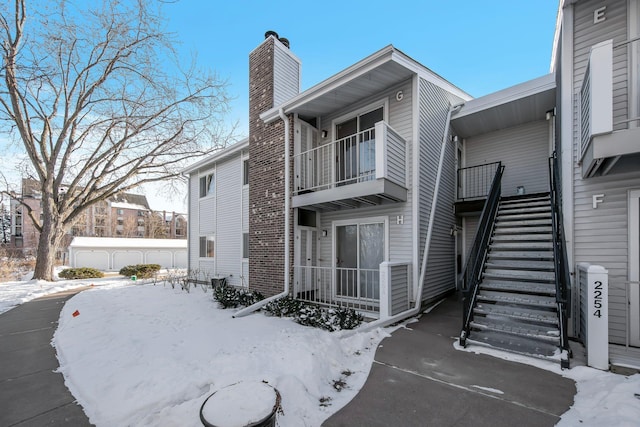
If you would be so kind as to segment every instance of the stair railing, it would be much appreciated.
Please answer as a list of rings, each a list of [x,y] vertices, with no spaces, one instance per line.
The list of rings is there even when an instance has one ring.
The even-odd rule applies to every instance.
[[[558,310],[561,346],[570,356],[571,352],[569,345],[567,331],[568,327],[568,321],[571,311],[571,290],[570,273],[564,235],[563,219],[559,187],[560,179],[559,165],[556,151],[549,159],[550,198],[552,214],[553,251],[554,259],[555,280],[556,294],[556,302]],[[568,367],[568,359],[562,359],[561,362],[562,367]]]
[[[494,226],[501,194],[501,181],[504,170],[504,166],[500,163],[496,169],[488,195],[481,214],[477,231],[462,274],[462,290],[464,294],[463,326],[460,338],[460,344],[465,346],[473,316],[473,309],[477,296],[478,290],[482,277],[483,269],[489,247],[490,240]]]

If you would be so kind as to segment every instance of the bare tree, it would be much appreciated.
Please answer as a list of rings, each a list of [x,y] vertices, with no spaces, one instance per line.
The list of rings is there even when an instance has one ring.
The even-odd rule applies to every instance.
[[[152,211],[147,218],[146,227],[146,233],[147,237],[152,238],[160,239],[169,237],[167,231],[167,226],[162,213]]]
[[[226,84],[210,73],[199,71],[192,65],[184,69],[176,59],[173,37],[165,31],[159,2],[151,0],[105,0],[101,2],[85,2],[30,0],[14,0],[12,4],[0,5],[0,41],[2,45],[2,64],[0,70],[0,126],[14,136],[28,156],[30,173],[40,184],[43,214],[41,221],[25,204],[25,213],[31,218],[40,234],[34,278],[52,280],[56,248],[60,245],[66,230],[83,211],[96,203],[145,183],[169,179],[180,179],[179,172],[188,160],[210,153],[230,140],[222,124],[228,105]]]

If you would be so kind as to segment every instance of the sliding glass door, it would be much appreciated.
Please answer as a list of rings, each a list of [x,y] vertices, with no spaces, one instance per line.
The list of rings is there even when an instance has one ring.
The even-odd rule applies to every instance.
[[[379,300],[379,265],[386,260],[386,243],[385,222],[376,220],[367,221],[362,219],[360,222],[348,223],[343,221],[334,224],[335,228],[335,252],[336,256],[335,289],[335,296],[362,299]]]

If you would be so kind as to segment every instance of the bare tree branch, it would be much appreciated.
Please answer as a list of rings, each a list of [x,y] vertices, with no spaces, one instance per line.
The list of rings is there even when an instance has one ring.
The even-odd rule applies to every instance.
[[[58,0],[54,3],[43,0],[13,0],[13,4],[0,6],[0,40],[2,47],[0,102],[0,129],[14,135],[20,142],[39,183],[42,196],[43,220],[38,226],[41,231],[35,277],[49,279],[53,254],[65,231],[92,205],[143,184],[168,179],[180,179],[179,171],[196,157],[209,154],[232,139],[233,129],[227,130],[220,125],[228,108],[227,85],[213,74],[192,67],[184,70],[176,59],[171,36],[163,31],[162,3],[151,0],[109,0],[96,4]],[[27,213],[35,223],[40,222],[27,206]],[[58,191],[63,186],[67,189],[64,193]]]

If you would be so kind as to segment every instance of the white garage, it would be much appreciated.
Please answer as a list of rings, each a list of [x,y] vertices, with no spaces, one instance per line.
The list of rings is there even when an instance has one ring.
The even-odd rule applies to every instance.
[[[167,239],[119,238],[84,237],[74,237],[69,247],[69,260],[70,266],[75,268],[84,267],[91,267],[103,271],[118,271],[126,265],[158,263],[163,269],[172,268],[187,268],[187,239]]]

